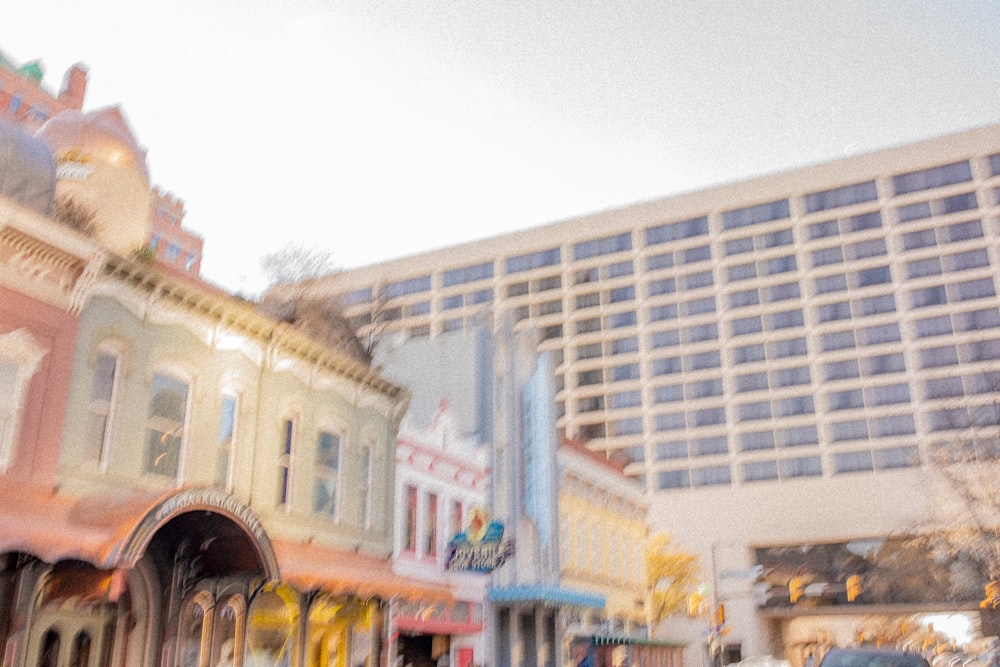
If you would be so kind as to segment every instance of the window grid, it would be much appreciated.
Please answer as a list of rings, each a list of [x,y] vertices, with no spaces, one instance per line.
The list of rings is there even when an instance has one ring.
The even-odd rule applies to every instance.
[[[993,204],[978,199],[961,162],[881,180],[885,204],[879,204],[876,183],[863,180],[751,206],[727,208],[720,213],[636,227],[632,232],[567,243],[550,251],[548,267],[561,266],[564,312],[549,312],[545,324],[553,323],[545,344],[570,348],[557,372],[568,377],[556,399],[567,408],[560,421],[569,433],[599,438],[615,436],[626,441],[617,448],[679,426],[681,434],[697,428],[694,402],[712,398],[683,392],[694,372],[724,377],[765,360],[812,370],[801,377],[783,367],[769,377],[766,392],[774,425],[802,419],[819,426],[814,446],[832,446],[819,396],[813,413],[784,415],[783,410],[799,411],[783,392],[827,382],[852,385],[880,377],[909,377],[911,405],[924,400],[922,377],[961,363],[984,363],[996,354],[988,342],[967,343],[955,338],[997,328],[996,291],[987,243],[994,231],[975,216],[977,208]],[[524,320],[540,317],[547,308],[535,295],[536,269],[523,268]],[[652,485],[698,486],[706,473],[658,476],[656,465],[647,465]],[[679,407],[650,416],[640,433],[630,413],[644,400],[657,408]],[[642,382],[638,401],[630,383],[626,391],[606,391],[609,382]],[[905,358],[899,350],[904,339],[928,342]],[[722,352],[717,362],[691,346],[712,345]],[[577,421],[577,414],[607,413],[603,421]],[[720,401],[736,395],[735,385],[727,380]],[[630,356],[609,361],[617,354],[640,355],[638,372]],[[927,203],[928,218],[919,217],[920,198]],[[497,301],[511,298],[504,289],[496,289]],[[943,215],[947,224],[932,226],[931,218]],[[837,474],[830,458],[822,474]],[[880,470],[879,456],[871,456],[871,469]],[[739,483],[741,472],[731,470],[733,483]],[[945,360],[932,365],[931,358],[941,353]],[[613,347],[612,340],[637,341]],[[949,272],[962,279],[947,283]],[[628,251],[627,257],[603,257]],[[950,345],[930,344],[955,339]],[[501,256],[497,266],[510,262]],[[586,360],[593,368],[577,366]]]

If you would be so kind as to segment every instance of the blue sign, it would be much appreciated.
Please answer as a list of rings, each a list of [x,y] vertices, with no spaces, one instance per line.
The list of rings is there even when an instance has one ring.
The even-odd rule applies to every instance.
[[[489,573],[493,571],[509,559],[515,553],[514,540],[503,540],[504,528],[500,522],[489,519],[484,509],[474,510],[467,530],[454,536],[448,544],[447,570]]]

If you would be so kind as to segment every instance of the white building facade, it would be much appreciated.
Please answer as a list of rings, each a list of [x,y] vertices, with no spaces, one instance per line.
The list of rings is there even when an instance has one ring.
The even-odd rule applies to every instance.
[[[401,602],[393,608],[392,625],[396,646],[394,654],[402,657],[402,664],[445,664],[461,667],[483,662],[486,649],[483,635],[487,574],[449,569],[450,541],[465,530],[474,513],[487,505],[490,477],[487,448],[472,440],[462,437],[447,405],[447,397],[442,397],[440,409],[433,415],[408,415],[401,426],[396,452],[396,503],[394,569],[403,576],[451,591],[453,604],[423,605]]]

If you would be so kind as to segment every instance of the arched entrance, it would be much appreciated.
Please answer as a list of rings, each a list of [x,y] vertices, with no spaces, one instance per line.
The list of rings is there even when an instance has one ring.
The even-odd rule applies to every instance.
[[[211,667],[218,665],[241,665],[246,634],[247,609],[255,594],[277,579],[277,562],[268,539],[255,515],[240,501],[216,489],[182,489],[145,503],[135,503],[141,510],[119,508],[99,526],[122,538],[107,541],[87,558],[44,561],[46,554],[29,555],[34,574],[31,587],[8,609],[21,610],[22,632],[16,633],[18,617],[9,626],[4,641],[6,663],[34,667],[106,667],[156,665]],[[86,528],[103,519],[94,516]]]

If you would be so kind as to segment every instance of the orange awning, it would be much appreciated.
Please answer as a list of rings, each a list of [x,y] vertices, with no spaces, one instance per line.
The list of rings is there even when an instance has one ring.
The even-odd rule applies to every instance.
[[[0,553],[18,551],[30,554],[50,563],[68,560],[79,560],[104,570],[133,567],[144,549],[147,534],[172,515],[175,503],[181,508],[201,502],[200,490],[170,490],[105,492],[82,498],[63,497],[50,491],[0,479]],[[323,590],[331,593],[388,599],[394,596],[415,602],[451,604],[455,599],[449,589],[399,575],[393,571],[389,559],[287,540],[267,540],[282,582],[304,591]]]
[[[277,562],[266,533],[249,507],[223,491],[208,487],[191,487],[167,489],[106,490],[79,497],[63,496],[46,488],[0,479],[0,552],[24,552],[50,563],[71,560],[83,561],[103,570],[130,569],[142,558],[149,542],[164,525],[178,517],[193,512],[208,512],[221,517],[215,528],[227,527],[224,537],[247,551],[240,565],[245,570],[261,570],[270,581],[277,578]],[[224,566],[237,564],[224,553],[215,553],[213,558]],[[212,552],[210,548],[204,555],[207,559]]]
[[[361,597],[377,597],[388,600],[395,596],[415,602],[440,603],[451,604],[454,600],[452,593],[446,587],[433,585],[399,575],[393,571],[388,559],[310,544],[274,539],[272,543],[279,565],[281,581],[304,591],[323,590],[333,594],[349,594]]]
[[[118,562],[122,548],[143,516],[165,495],[163,491],[154,492],[110,494],[100,502],[96,502],[59,496],[45,489],[7,482],[0,482],[0,552],[22,551],[50,563],[71,559],[87,562],[99,568],[106,569],[134,564]]]

